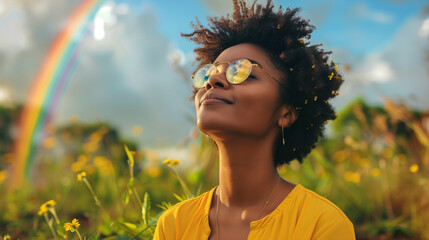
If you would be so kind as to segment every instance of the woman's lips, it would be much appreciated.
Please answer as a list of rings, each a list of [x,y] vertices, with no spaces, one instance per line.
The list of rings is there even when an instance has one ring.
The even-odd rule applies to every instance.
[[[205,104],[232,104],[233,102],[220,94],[218,94],[215,92],[207,92],[202,98],[201,102],[200,100],[200,105]]]
[[[201,105],[205,105],[218,104],[231,104],[226,101],[220,99],[212,98],[210,99],[204,99],[201,103]]]

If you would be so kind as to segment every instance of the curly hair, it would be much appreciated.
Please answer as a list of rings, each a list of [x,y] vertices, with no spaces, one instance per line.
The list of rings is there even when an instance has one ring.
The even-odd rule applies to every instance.
[[[275,66],[285,73],[285,77],[281,80],[287,88],[279,88],[282,101],[296,109],[299,114],[295,122],[289,127],[284,129],[286,145],[281,145],[280,135],[274,150],[274,164],[278,166],[296,159],[301,163],[305,156],[311,152],[319,138],[323,137],[326,121],[336,119],[336,113],[328,100],[338,95],[338,90],[343,81],[336,64],[331,60],[328,64],[328,56],[331,52],[324,51],[319,44],[310,45],[309,41],[311,34],[316,28],[297,14],[300,9],[296,8],[292,9],[288,8],[284,12],[281,6],[278,11],[274,11],[272,1],[268,0],[265,6],[254,2],[249,8],[243,0],[233,0],[234,10],[232,16],[208,17],[209,25],[206,29],[196,18],[196,24],[190,22],[194,29],[192,33],[181,35],[202,46],[193,50],[197,55],[198,67],[214,61],[221,52],[230,47],[242,43],[252,43],[264,49]],[[198,90],[194,88],[192,99]]]

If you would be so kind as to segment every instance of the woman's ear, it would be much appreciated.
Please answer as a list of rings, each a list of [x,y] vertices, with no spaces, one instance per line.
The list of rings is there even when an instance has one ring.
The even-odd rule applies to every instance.
[[[297,120],[299,113],[295,108],[290,105],[286,105],[286,104],[282,106],[280,110],[280,115],[278,123],[280,127],[282,126],[287,128],[288,127],[289,127]]]

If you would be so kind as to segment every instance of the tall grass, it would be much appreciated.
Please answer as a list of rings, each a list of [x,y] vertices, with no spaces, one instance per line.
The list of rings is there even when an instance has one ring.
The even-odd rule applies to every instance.
[[[190,159],[161,158],[147,149],[139,149],[132,142],[122,140],[118,132],[106,125],[85,125],[75,124],[52,131],[52,135],[42,143],[44,150],[39,154],[35,168],[34,182],[13,190],[7,187],[8,171],[6,157],[1,161],[0,180],[0,236],[10,235],[12,239],[131,239],[152,239],[157,220],[162,212],[176,203],[198,195],[217,184],[217,155],[215,146],[202,134],[194,134],[186,146]],[[331,134],[326,139],[322,140],[301,165],[296,160],[278,169],[282,177],[292,182],[300,184],[326,197],[339,206],[354,223],[358,239],[429,239],[429,179],[428,175],[429,153],[429,117],[387,100],[384,107],[371,107],[359,99],[338,113],[339,117],[333,124]]]

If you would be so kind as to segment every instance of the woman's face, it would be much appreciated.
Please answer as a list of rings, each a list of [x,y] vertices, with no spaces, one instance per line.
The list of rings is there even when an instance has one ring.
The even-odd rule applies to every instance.
[[[207,82],[204,88],[199,89],[195,96],[195,103],[197,118],[197,125],[200,130],[213,138],[217,137],[222,138],[233,135],[251,135],[255,137],[263,137],[270,131],[276,131],[279,129],[278,120],[280,116],[279,87],[282,87],[271,76],[258,67],[253,66],[250,76],[243,82],[239,84],[232,84],[227,81],[225,74],[228,64],[223,64],[219,66],[220,72],[210,77]],[[231,47],[223,51],[217,58],[214,63],[228,62],[231,63],[238,59],[245,58],[257,63],[261,66],[276,79],[280,79],[283,73],[274,67],[265,51],[257,45],[247,43],[243,43]]]

